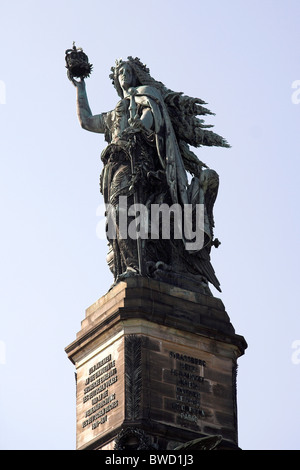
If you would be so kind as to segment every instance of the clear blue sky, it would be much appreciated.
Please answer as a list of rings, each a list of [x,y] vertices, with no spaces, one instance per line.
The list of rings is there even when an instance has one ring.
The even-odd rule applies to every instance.
[[[86,51],[95,68],[86,85],[93,113],[111,110],[118,99],[108,76],[116,58],[136,55],[150,67],[152,75],[173,90],[204,99],[216,115],[208,120],[232,145],[231,149],[196,149],[198,157],[219,173],[221,185],[215,208],[216,235],[223,244],[213,252],[213,264],[222,285],[221,297],[237,333],[245,337],[250,347],[239,361],[238,384],[239,444],[244,449],[300,449],[299,434],[300,341],[299,278],[299,219],[300,95],[292,86],[300,77],[299,23],[300,3],[296,0],[185,0],[116,1],[112,2],[68,0],[47,2],[35,0],[2,0],[0,40],[1,54],[0,81],[0,209],[1,213],[0,278],[0,449],[75,449],[75,390],[74,369],[63,349],[74,340],[86,308],[107,292],[113,280],[106,264],[106,242],[98,237],[99,207],[103,202],[99,191],[100,153],[104,146],[103,136],[82,131],[77,121],[74,88],[66,77],[64,53],[74,41]]]

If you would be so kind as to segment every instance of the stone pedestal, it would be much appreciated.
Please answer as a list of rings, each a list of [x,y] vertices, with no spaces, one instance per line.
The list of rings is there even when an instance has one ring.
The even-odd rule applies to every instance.
[[[76,339],[66,349],[69,359],[75,364],[77,377],[77,449],[122,450],[170,450],[188,442],[206,436],[223,436],[219,448],[238,449],[236,390],[237,359],[244,353],[247,346],[243,336],[236,335],[221,300],[150,279],[135,277],[119,283],[111,290],[86,310],[86,315]]]

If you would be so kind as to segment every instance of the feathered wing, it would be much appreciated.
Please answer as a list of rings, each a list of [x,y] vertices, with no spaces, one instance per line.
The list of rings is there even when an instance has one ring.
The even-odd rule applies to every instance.
[[[204,120],[196,116],[215,115],[210,110],[203,106],[207,104],[199,98],[193,98],[186,96],[179,92],[168,91],[165,95],[164,98],[176,136],[186,170],[197,176],[201,167],[207,167],[207,165],[199,160],[195,153],[190,150],[189,146],[197,147],[204,146],[209,146],[230,147],[227,141],[221,136],[209,129],[214,126],[205,124]]]
[[[192,98],[177,92],[170,92],[163,98],[168,108],[173,126],[178,139],[183,141],[195,147],[204,146],[213,146],[230,147],[227,141],[222,137],[208,129],[213,127],[213,125],[205,125],[204,120],[196,117],[200,115],[215,115],[211,111],[202,105],[207,104],[202,100],[198,98]]]

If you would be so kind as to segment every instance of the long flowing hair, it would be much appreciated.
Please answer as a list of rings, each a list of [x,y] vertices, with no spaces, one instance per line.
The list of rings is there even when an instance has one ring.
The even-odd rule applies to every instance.
[[[149,68],[136,57],[129,56],[126,61],[131,67],[134,73],[136,80],[136,86],[142,85],[154,87],[159,90],[166,106],[171,120],[178,143],[186,170],[193,175],[199,176],[202,168],[208,166],[199,160],[197,156],[190,149],[190,145],[194,147],[210,146],[231,147],[224,138],[208,129],[213,127],[213,125],[206,125],[203,119],[200,119],[196,116],[213,115],[215,114],[205,107],[206,103],[199,98],[193,98],[185,95],[181,92],[175,92],[169,89],[161,82],[156,80],[151,76]],[[124,62],[121,58],[116,63],[115,67],[112,67],[110,77],[119,96],[123,99],[123,91],[119,83],[118,77],[119,69]]]

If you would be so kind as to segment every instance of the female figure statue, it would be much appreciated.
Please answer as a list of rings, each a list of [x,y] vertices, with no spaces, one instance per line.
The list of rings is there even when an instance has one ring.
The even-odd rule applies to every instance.
[[[77,89],[77,108],[80,124],[85,130],[104,134],[108,144],[101,156],[104,165],[100,180],[100,186],[107,209],[107,221],[110,226],[113,219],[114,230],[109,229],[107,235],[110,247],[108,261],[116,282],[132,275],[148,276],[186,287],[191,286],[204,293],[211,295],[208,285],[209,281],[220,291],[220,286],[210,262],[210,252],[212,245],[219,245],[213,234],[213,207],[218,191],[218,174],[210,169],[190,150],[189,146],[229,146],[225,140],[210,130],[197,115],[213,114],[203,106],[204,102],[197,98],[191,98],[168,89],[161,83],[152,78],[148,69],[138,58],[128,57],[127,61],[117,60],[110,76],[120,99],[113,111],[93,115],[89,107],[84,80],[72,80]],[[198,221],[196,208],[200,205],[203,209],[203,243],[194,250],[182,229],[179,236],[174,236],[178,222],[178,212],[171,220],[171,237],[162,237],[162,229],[156,227],[152,219],[143,225],[145,214],[139,214],[139,230],[132,230],[132,224],[137,222],[136,214],[127,211],[129,207],[165,207],[182,208],[189,207],[191,211],[191,232],[195,234],[195,225]],[[138,236],[142,226],[144,231],[143,236]]]

